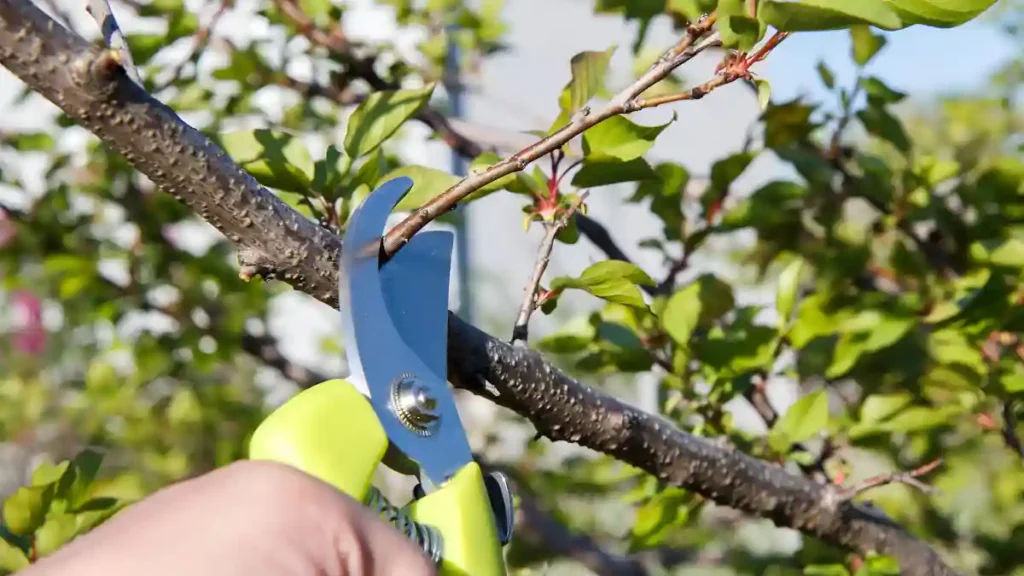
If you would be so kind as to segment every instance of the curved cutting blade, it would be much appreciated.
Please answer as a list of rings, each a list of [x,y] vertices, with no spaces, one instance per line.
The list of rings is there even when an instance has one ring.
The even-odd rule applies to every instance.
[[[472,460],[471,451],[446,379],[446,352],[448,284],[451,262],[451,240],[432,232],[418,235],[380,270],[381,243],[385,224],[393,208],[412,186],[411,180],[401,177],[387,182],[370,194],[350,218],[344,238],[339,289],[346,352],[354,381],[363,378],[371,402],[393,446],[418,464],[429,482],[439,485]],[[429,411],[439,416],[425,435],[422,427],[407,425],[392,398],[399,379],[415,379],[428,398],[437,404]]]

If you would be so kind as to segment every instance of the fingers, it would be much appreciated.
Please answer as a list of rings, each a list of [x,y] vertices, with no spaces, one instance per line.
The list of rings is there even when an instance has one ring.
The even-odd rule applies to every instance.
[[[435,576],[436,570],[426,554],[395,528],[361,503],[323,482],[291,467],[269,462],[242,461],[227,468],[237,468],[236,473],[262,485],[259,491],[267,496],[276,498],[296,526],[291,529],[292,534],[305,534],[308,539],[326,534],[330,535],[330,545],[319,548],[316,552],[319,564],[328,576],[382,576],[386,575]]]
[[[170,486],[131,506],[90,533],[79,538],[26,572],[32,576],[180,576],[247,576],[254,573],[270,576],[435,576],[436,572],[428,557],[394,528],[360,503],[327,484],[294,468],[270,462],[242,461],[190,480]]]
[[[342,572],[345,576],[382,576],[389,575],[436,576],[436,569],[424,552],[393,526],[386,522],[364,506],[348,498],[346,504],[350,509],[349,513],[353,521],[348,525],[355,531],[343,531],[340,535],[337,547],[339,564],[344,568]]]

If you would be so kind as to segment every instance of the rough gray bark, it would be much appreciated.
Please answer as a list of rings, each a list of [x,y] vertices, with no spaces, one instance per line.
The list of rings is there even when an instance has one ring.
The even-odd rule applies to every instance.
[[[116,151],[163,190],[178,198],[237,245],[244,273],[281,280],[331,306],[337,307],[339,238],[295,212],[240,168],[217,146],[130,80],[118,63],[115,51],[90,44],[61,26],[27,0],[0,0],[0,63]],[[449,314],[449,354],[452,380],[458,385],[486,396],[526,417],[551,440],[573,442],[637,466],[675,486],[692,490],[718,503],[762,517],[863,554],[874,552],[895,556],[908,576],[955,574],[934,550],[885,518],[836,497],[833,489],[785,471],[781,468],[683,432],[664,420],[643,412],[571,379],[533,350],[510,346]],[[486,393],[485,380],[497,388],[498,396]]]

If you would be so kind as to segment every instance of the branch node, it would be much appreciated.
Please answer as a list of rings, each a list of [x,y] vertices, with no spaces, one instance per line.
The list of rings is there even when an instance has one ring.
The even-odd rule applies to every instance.
[[[921,491],[926,494],[934,494],[939,493],[937,489],[917,479],[920,477],[926,475],[942,465],[942,459],[940,458],[909,471],[882,474],[869,478],[858,484],[847,488],[834,487],[826,492],[829,503],[833,506],[853,499],[871,489],[895,483],[903,484]]]
[[[513,328],[511,342],[514,346],[525,347],[528,338],[529,322],[531,315],[538,305],[537,295],[543,275],[550,261],[550,257],[555,241],[560,230],[567,225],[569,221],[584,202],[589,193],[585,191],[561,216],[546,224],[545,228],[546,232],[537,253],[536,262],[533,272],[525,288],[522,304]]]

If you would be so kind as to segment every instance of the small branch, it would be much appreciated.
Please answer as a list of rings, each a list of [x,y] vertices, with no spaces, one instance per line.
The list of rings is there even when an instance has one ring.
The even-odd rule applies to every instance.
[[[381,78],[374,69],[373,58],[365,59],[356,58],[352,53],[353,44],[346,37],[339,23],[330,31],[319,30],[296,2],[289,0],[275,0],[275,4],[280,8],[283,14],[295,23],[300,32],[313,44],[325,48],[335,57],[346,64],[346,72],[353,77],[361,78],[375,91],[395,90],[400,88],[399,84]],[[484,151],[477,143],[454,130],[446,117],[439,110],[426,105],[413,117],[428,126],[443,138],[445,142],[467,159],[475,158]]]
[[[1016,431],[1017,423],[1015,415],[1015,401],[1009,400],[1004,403],[1002,410],[1003,424],[1001,431],[1003,437],[1008,447],[1015,451],[1020,458],[1024,461],[1024,445]]]
[[[750,68],[755,64],[765,59],[769,53],[787,37],[788,33],[776,33],[761,49],[751,56],[741,58],[733,62],[726,62],[719,73],[712,79],[691,89],[678,93],[659,96],[636,101],[634,105],[637,110],[656,107],[664,104],[690,100],[699,100],[712,91],[738,79],[747,79],[751,77]]]
[[[589,194],[585,191],[576,202],[566,210],[563,216],[545,224],[545,234],[539,248],[534,269],[524,291],[522,304],[513,328],[511,342],[515,345],[525,345],[528,338],[529,322],[531,316],[537,305],[537,295],[543,275],[549,263],[552,250],[558,233],[565,227]]]
[[[836,495],[840,501],[848,501],[869,490],[878,487],[896,483],[904,484],[928,494],[936,493],[937,489],[922,482],[916,478],[929,474],[941,465],[943,459],[937,459],[929,463],[909,471],[894,473],[882,474],[869,478],[854,486],[838,490]]]
[[[310,370],[295,363],[284,356],[274,338],[267,336],[256,336],[247,332],[242,338],[242,347],[245,352],[269,366],[275,369],[285,377],[293,382],[300,388],[305,389],[329,379],[330,378],[314,370]]]
[[[682,257],[672,263],[664,279],[657,287],[653,288],[654,292],[658,294],[668,294],[674,289],[677,276],[688,267],[690,257],[692,250],[684,247],[685,251]]]
[[[349,53],[351,46],[344,32],[340,21],[329,31],[325,31],[317,27],[312,20],[303,10],[298,3],[287,0],[275,0],[275,3],[284,16],[292,20],[296,25],[298,31],[315,45],[323,46],[336,55]]]
[[[108,0],[89,0],[86,10],[99,25],[106,45],[118,52],[121,66],[126,70],[133,81],[142,86],[143,82],[133,61],[128,44],[115,18]]]
[[[158,93],[170,86],[180,78],[185,66],[190,62],[198,60],[209,44],[213,31],[228,8],[232,6],[234,0],[223,0],[208,24],[197,31],[194,36],[195,40],[195,44],[189,55],[177,64],[166,81],[154,88],[154,92]]]
[[[684,39],[666,53],[644,74],[632,84],[610,100],[602,110],[585,115],[577,114],[571,122],[552,134],[484,171],[465,178],[421,207],[389,231],[384,240],[384,254],[389,257],[398,250],[417,232],[437,217],[448,212],[461,200],[476,190],[507,175],[521,171],[532,162],[559,148],[590,128],[609,118],[637,110],[634,104],[635,99],[646,90],[660,81],[681,65],[689,61],[705,49],[712,46],[713,42],[698,42],[710,33],[716,18],[712,15],[690,28]]]

